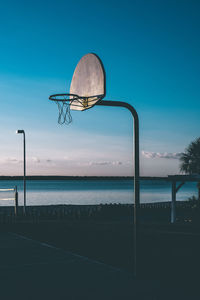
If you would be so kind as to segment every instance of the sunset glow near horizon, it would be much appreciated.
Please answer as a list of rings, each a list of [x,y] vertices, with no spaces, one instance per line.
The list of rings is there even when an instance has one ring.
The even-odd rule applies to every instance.
[[[124,101],[133,105],[139,114],[140,124],[140,159],[142,176],[165,176],[179,173],[179,157],[190,142],[199,136],[200,120],[199,116],[200,106],[200,74],[200,46],[199,35],[200,23],[199,14],[200,4],[196,1],[123,1],[79,1],[73,2],[60,0],[50,3],[46,1],[12,1],[1,4],[2,16],[0,22],[1,27],[0,88],[1,105],[0,116],[1,120],[0,175],[23,175],[23,137],[15,133],[17,129],[24,129],[26,133],[27,159],[27,175],[112,176],[133,176],[132,143],[132,118],[130,112],[125,109],[98,106],[83,112],[72,112],[73,123],[69,126],[57,124],[58,113],[56,105],[48,100],[49,95],[57,93],[68,93],[74,69],[82,56],[93,51],[102,59],[106,73],[106,99]]]

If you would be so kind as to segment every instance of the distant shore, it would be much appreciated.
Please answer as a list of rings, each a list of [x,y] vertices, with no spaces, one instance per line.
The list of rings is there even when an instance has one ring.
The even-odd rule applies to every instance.
[[[132,176],[64,176],[50,175],[46,176],[36,175],[26,176],[26,179],[29,180],[132,180],[135,178]],[[142,176],[141,175],[140,180],[165,180],[165,181],[169,180],[168,177],[154,177]],[[0,176],[0,180],[23,180],[23,176]]]

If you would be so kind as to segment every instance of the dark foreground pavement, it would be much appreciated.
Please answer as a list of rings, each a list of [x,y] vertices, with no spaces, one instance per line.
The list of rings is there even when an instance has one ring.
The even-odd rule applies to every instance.
[[[47,244],[41,243],[16,234],[4,232],[0,234],[0,297],[2,300],[13,299],[48,299],[63,299],[74,300],[78,299],[87,300],[94,299],[110,300],[149,299],[155,300],[162,299],[200,299],[192,297],[191,290],[182,289],[181,286],[172,285],[165,281],[134,279],[132,275],[109,266],[51,246]]]
[[[105,265],[54,247],[34,241],[18,235],[10,233],[0,233],[0,295],[2,300],[11,299],[67,299],[71,300],[80,299],[134,299],[134,295],[138,295],[135,299],[156,299],[148,296],[153,293],[153,285],[149,282],[145,289],[140,284],[136,283],[130,275],[113,268]]]

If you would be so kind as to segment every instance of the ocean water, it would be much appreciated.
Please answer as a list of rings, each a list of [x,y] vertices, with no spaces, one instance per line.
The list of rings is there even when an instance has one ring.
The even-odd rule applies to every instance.
[[[88,204],[123,203],[133,203],[133,184],[132,180],[121,180],[27,180],[27,205],[38,205],[61,204],[80,204],[84,205]],[[141,203],[169,201],[171,200],[171,185],[169,182],[152,180],[142,180],[140,184],[140,193]],[[197,196],[197,183],[193,182],[185,183],[185,185],[177,192],[177,201],[181,201],[186,200],[193,195]],[[0,180],[0,189],[7,188],[12,188],[17,185],[19,195],[19,205],[23,204],[23,180]],[[3,198],[14,198],[14,191],[4,192],[0,191],[0,196],[0,206],[13,206],[13,200],[1,200]]]

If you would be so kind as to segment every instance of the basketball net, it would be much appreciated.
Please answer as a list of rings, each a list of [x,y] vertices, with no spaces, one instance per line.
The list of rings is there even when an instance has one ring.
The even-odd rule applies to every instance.
[[[68,98],[67,98],[65,102],[65,100],[61,101],[56,101],[58,108],[59,114],[58,119],[58,123],[61,125],[65,124],[68,125],[72,122],[72,118],[70,108],[70,102]]]

